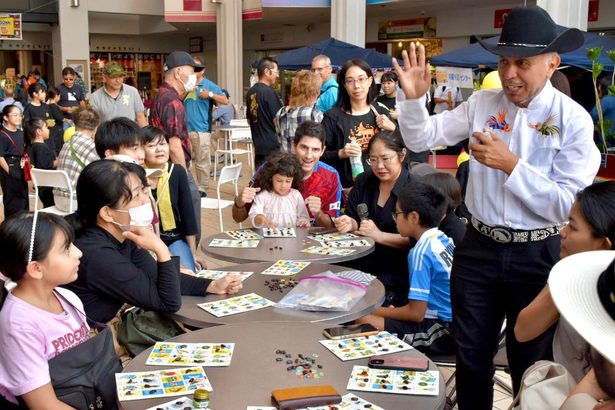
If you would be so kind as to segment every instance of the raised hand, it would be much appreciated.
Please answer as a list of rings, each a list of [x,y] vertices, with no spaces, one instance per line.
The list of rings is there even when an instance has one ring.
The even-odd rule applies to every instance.
[[[400,66],[396,58],[392,58],[392,62],[399,79],[399,84],[407,99],[416,99],[422,97],[429,89],[431,82],[431,76],[429,66],[426,62],[425,57],[425,49],[423,45],[418,45],[418,51],[414,42],[411,42],[409,56],[406,50],[402,51],[403,67]]]

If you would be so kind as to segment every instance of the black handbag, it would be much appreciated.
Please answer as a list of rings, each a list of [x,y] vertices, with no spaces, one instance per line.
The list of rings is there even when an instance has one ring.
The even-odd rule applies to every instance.
[[[98,409],[118,409],[115,377],[115,373],[121,373],[123,368],[120,360],[117,356],[114,349],[112,332],[106,325],[96,324],[92,328],[99,330],[98,334],[48,361],[51,383],[59,400],[77,409],[91,410]]]

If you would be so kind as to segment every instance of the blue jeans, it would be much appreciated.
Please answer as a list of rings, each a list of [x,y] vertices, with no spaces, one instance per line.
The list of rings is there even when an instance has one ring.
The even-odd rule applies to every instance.
[[[177,240],[167,247],[172,255],[180,257],[180,264],[184,267],[193,271],[196,272],[196,266],[194,262],[194,257],[187,243],[183,240]]]

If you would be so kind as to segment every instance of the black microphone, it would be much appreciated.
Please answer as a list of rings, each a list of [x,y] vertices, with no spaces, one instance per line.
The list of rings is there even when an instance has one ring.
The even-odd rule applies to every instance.
[[[361,221],[368,220],[369,218],[369,213],[367,205],[365,203],[361,203],[357,205],[357,210],[359,217]]]

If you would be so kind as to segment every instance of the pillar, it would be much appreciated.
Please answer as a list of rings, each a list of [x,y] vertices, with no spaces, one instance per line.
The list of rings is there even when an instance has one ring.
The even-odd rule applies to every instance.
[[[89,73],[89,34],[88,11],[88,0],[58,0],[58,15],[59,21],[58,25],[52,28],[53,69],[54,75],[53,81],[50,79],[51,84],[61,84],[62,80],[62,70],[66,65],[66,60],[79,60],[84,62],[87,67],[87,73]],[[90,78],[83,78],[88,90],[90,85]],[[77,4],[77,7],[71,7],[71,4]]]
[[[216,7],[217,61],[217,84],[228,91],[231,97],[232,102],[239,106],[244,104],[242,67],[243,69],[242,8],[242,2],[237,0],[216,0]]]
[[[366,2],[362,0],[332,0],[331,5],[331,36],[339,40],[361,47],[365,46],[366,9]]]
[[[537,5],[545,9],[556,23],[565,27],[576,28],[585,31],[587,30],[588,6],[589,0],[537,0]]]

